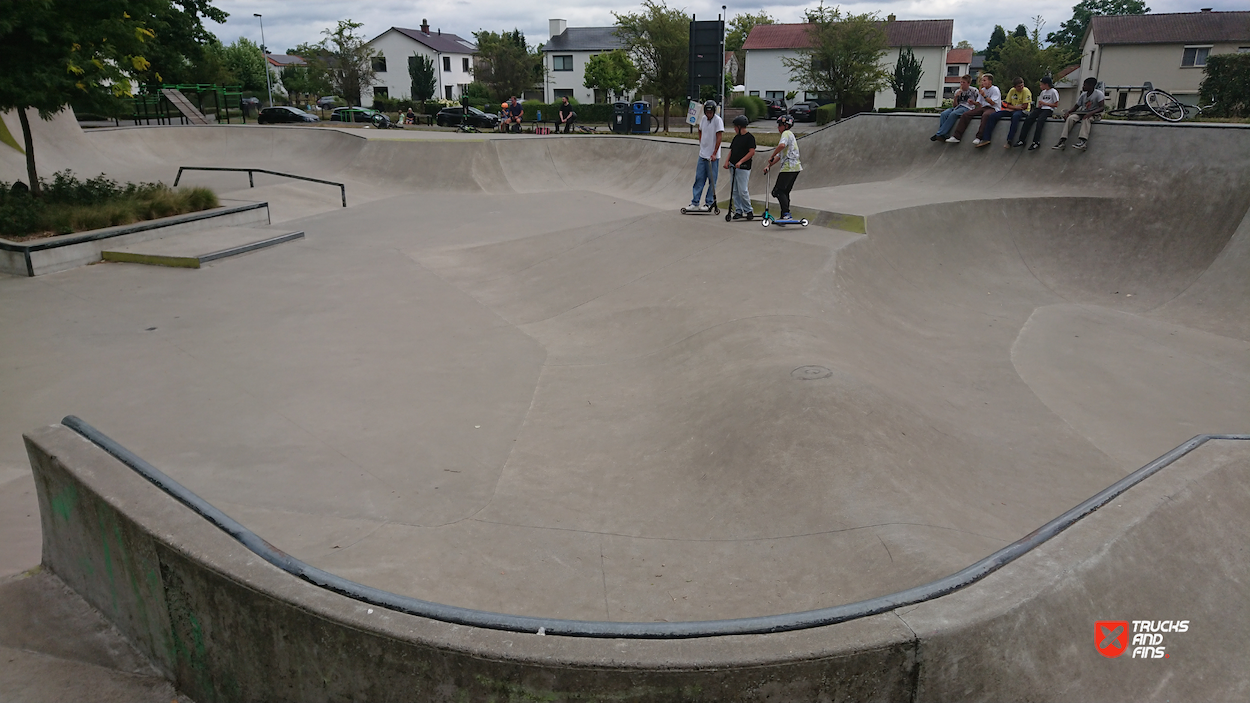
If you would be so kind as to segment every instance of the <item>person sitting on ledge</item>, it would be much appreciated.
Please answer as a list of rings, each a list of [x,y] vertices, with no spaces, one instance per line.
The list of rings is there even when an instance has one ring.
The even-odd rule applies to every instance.
[[[1053,85],[1053,79],[1049,76],[1044,76],[1040,81],[1042,89],[1038,99],[1036,108],[1031,111],[1025,120],[1018,141],[1013,145],[1017,147],[1024,147],[1028,141],[1030,131],[1036,125],[1032,141],[1028,147],[1028,151],[1034,151],[1040,148],[1040,144],[1045,123],[1058,108],[1059,102],[1059,96]]]
[[[980,117],[984,120],[986,116],[992,114],[1001,108],[1001,92],[993,83],[993,74],[986,73],[981,75],[976,107],[964,113],[959,119],[953,135],[945,141],[949,143],[959,143],[964,133],[968,127],[972,119]]]
[[[1002,104],[1002,108],[982,120],[982,124],[977,139],[972,143],[977,147],[988,146],[991,141],[994,128],[999,120],[1006,117],[1011,119],[1011,124],[1007,140],[1003,147],[1010,148],[1019,124],[1024,118],[1028,109],[1032,102],[1032,95],[1030,89],[1025,86],[1023,78],[1018,77],[1013,80],[1013,87],[1008,93]]]
[[[565,134],[571,133],[576,115],[567,96],[561,97],[562,103],[558,112],[558,122],[556,128],[556,132],[560,132],[560,125],[563,125],[563,130]]]
[[[960,117],[966,112],[977,106],[977,91],[971,87],[971,76],[966,74],[960,77],[960,87],[952,97],[952,107],[945,110],[941,113],[939,128],[935,134],[930,137],[930,141],[940,141],[946,139]]]
[[[1083,92],[1078,96],[1074,107],[1065,112],[1064,116],[1065,122],[1059,142],[1052,148],[1056,150],[1064,150],[1069,132],[1076,123],[1080,122],[1080,129],[1078,141],[1074,146],[1079,150],[1083,150],[1087,147],[1088,139],[1093,121],[1101,116],[1104,108],[1105,98],[1103,91],[1097,89],[1097,78],[1090,77],[1083,80]]]

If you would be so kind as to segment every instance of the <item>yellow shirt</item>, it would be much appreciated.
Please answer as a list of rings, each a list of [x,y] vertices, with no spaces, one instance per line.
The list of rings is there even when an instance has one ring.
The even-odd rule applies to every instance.
[[[1003,102],[1013,106],[1027,108],[1032,104],[1032,95],[1030,89],[1025,87],[1019,90],[1013,87],[1007,94]]]

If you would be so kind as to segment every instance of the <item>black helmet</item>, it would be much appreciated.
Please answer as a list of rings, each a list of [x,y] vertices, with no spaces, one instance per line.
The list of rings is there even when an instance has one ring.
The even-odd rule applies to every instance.
[[[707,100],[704,104],[704,110],[716,110],[718,106],[714,100]]]
[[[791,127],[795,124],[793,118],[789,115],[781,115],[777,120],[778,125],[783,125],[787,128]]]
[[[750,120],[747,116],[743,115],[737,115],[732,121],[732,125],[739,127],[746,127],[750,124]]]

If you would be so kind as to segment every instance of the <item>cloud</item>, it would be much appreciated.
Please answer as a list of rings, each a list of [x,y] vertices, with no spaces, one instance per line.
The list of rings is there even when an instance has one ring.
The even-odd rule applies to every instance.
[[[349,5],[338,0],[218,0],[213,4],[231,14],[226,24],[208,26],[223,41],[229,43],[242,36],[260,43],[261,31],[253,12],[263,14],[265,35],[270,51],[280,52],[304,42],[319,42],[322,30],[335,26],[340,19],[350,19],[365,24],[359,32],[371,39],[393,26],[416,28],[427,18],[432,28],[471,39],[473,31],[521,29],[532,45],[548,40],[548,20],[555,12],[572,26],[606,26],[614,23],[612,12],[635,12],[638,6],[588,2],[555,10],[551,4],[508,0],[459,0],[455,2],[380,0]],[[981,0],[904,0],[892,2],[849,2],[839,4],[844,12],[894,14],[900,19],[954,19],[954,43],[965,39],[978,48],[984,47],[996,23],[1011,31],[1020,23],[1032,29],[1032,18],[1039,15],[1047,21],[1042,33],[1054,31],[1071,16],[1071,8],[1078,0],[1036,0],[1028,5],[988,2]],[[729,6],[728,13],[766,11],[784,22],[801,22],[804,10],[817,5],[809,0],[772,0],[759,6]],[[713,19],[722,11],[719,2],[702,0],[670,3],[670,7],[681,8],[701,19]],[[1181,12],[1197,10],[1193,3],[1180,0],[1147,0],[1153,12]],[[1199,4],[1219,10],[1244,9],[1244,0],[1206,0]]]

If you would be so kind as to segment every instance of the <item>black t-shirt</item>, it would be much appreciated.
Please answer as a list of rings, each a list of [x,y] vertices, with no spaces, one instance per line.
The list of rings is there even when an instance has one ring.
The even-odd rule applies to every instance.
[[[739,135],[735,135],[731,143],[729,159],[731,164],[736,164],[745,157],[750,150],[756,147],[756,141],[753,135],[749,133]],[[751,160],[748,160],[739,167],[743,170],[751,170]]]
[[[559,114],[562,119],[566,119],[574,113],[573,108],[571,103],[569,104],[562,104],[559,109]]]

